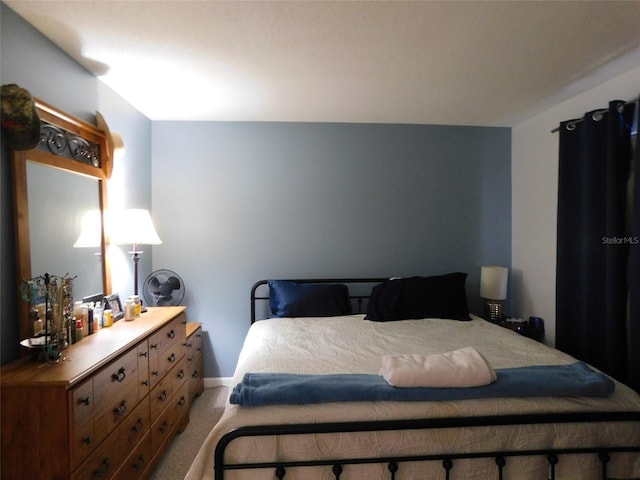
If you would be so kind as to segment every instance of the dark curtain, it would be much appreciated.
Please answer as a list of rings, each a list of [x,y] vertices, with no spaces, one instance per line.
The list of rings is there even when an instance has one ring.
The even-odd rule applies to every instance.
[[[556,347],[598,368],[640,391],[640,314],[639,310],[640,284],[638,278],[640,267],[638,255],[640,237],[638,233],[639,199],[631,197],[633,183],[638,183],[638,175],[633,175],[633,169],[638,170],[638,162],[633,162],[632,129],[636,104],[613,100],[607,109],[589,112],[581,119],[561,123],[560,130],[557,242],[556,321]]]
[[[631,205],[630,220],[631,239],[633,240],[630,255],[629,278],[630,289],[629,304],[629,319],[628,328],[629,332],[628,343],[628,378],[627,383],[640,393],[640,143],[638,135],[640,112],[640,100],[636,105],[636,109],[632,132],[633,138],[633,144],[635,148],[630,189],[630,201]]]

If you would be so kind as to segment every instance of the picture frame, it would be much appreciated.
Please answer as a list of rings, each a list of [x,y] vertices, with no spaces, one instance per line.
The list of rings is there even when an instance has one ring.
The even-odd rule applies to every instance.
[[[115,293],[104,297],[105,305],[105,309],[112,309],[113,321],[114,323],[124,317],[124,313],[119,295],[119,294]]]

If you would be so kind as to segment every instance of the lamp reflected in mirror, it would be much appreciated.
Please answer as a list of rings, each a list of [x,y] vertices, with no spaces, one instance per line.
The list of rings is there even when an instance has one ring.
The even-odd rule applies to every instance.
[[[81,222],[81,231],[77,239],[73,245],[74,248],[101,248],[102,228],[100,214],[100,210],[89,210],[83,214]],[[99,250],[96,255],[100,254]]]

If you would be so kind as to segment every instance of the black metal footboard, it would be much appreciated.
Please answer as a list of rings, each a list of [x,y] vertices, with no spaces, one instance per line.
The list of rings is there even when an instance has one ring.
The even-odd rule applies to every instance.
[[[312,460],[280,461],[224,464],[226,448],[235,440],[244,437],[277,436],[340,433],[396,431],[471,427],[518,426],[541,424],[612,422],[634,422],[640,430],[640,412],[611,412],[583,413],[571,413],[443,418],[336,423],[272,425],[242,427],[225,434],[216,446],[215,454],[215,480],[224,480],[226,471],[237,470],[273,469],[273,479],[284,479],[289,468],[312,467],[327,467],[336,480],[340,480],[345,465],[386,464],[390,480],[402,480],[402,464],[408,462],[439,462],[442,468],[442,479],[449,479],[456,462],[462,459],[495,459],[499,480],[506,478],[510,458],[540,456],[545,458],[549,466],[549,479],[554,480],[556,476],[556,467],[565,455],[585,455],[598,456],[602,470],[602,480],[608,480],[608,468],[612,453],[634,452],[640,455],[640,444],[596,447],[583,447],[579,445],[570,448],[464,452],[454,452],[433,454],[427,451],[423,454],[407,456],[390,456]]]

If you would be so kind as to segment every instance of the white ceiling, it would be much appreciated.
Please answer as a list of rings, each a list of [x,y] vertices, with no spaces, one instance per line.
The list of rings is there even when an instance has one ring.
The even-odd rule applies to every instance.
[[[608,64],[607,74],[620,73],[640,64],[640,1],[617,1],[212,1],[202,0],[146,1],[98,0],[94,1],[4,0],[6,4],[152,120],[309,121],[403,123],[510,126],[603,80],[602,67]]]

